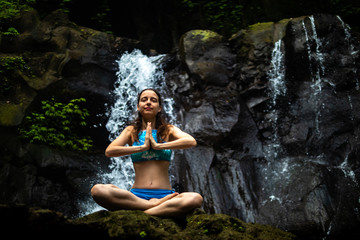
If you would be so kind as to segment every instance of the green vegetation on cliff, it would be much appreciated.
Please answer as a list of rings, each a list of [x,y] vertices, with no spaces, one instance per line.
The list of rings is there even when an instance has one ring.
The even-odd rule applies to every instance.
[[[87,108],[80,108],[79,104],[87,101],[83,98],[73,99],[67,104],[56,102],[54,98],[50,100],[42,101],[42,111],[39,113],[31,113],[27,116],[24,124],[19,130],[20,134],[25,138],[31,140],[29,142],[45,144],[61,149],[65,149],[79,151],[88,151],[92,146],[92,140],[88,137],[80,136],[79,129],[87,125],[86,119],[89,115]]]
[[[3,35],[13,35],[15,36],[19,34],[17,30],[13,27],[9,26],[8,23],[11,23],[13,19],[19,16],[22,10],[23,11],[24,11],[32,9],[31,4],[35,4],[36,0],[1,0],[0,3],[0,34]]]

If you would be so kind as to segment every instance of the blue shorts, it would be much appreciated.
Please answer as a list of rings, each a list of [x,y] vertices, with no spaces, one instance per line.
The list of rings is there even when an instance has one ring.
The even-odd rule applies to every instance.
[[[147,200],[151,200],[149,199],[155,198],[159,199],[164,197],[173,193],[175,193],[176,192],[172,190],[160,189],[144,189],[134,188],[129,191],[138,197]]]

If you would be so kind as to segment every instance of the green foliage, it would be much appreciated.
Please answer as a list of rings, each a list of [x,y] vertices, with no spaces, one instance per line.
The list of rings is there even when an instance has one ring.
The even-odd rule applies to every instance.
[[[333,9],[336,9],[335,13],[346,17],[347,16],[352,16],[350,15],[357,16],[360,14],[360,4],[356,5],[346,1],[336,0],[331,0],[330,2],[332,3],[333,7]]]
[[[199,1],[191,0],[182,0],[182,4],[186,12],[198,11],[198,12],[202,13],[203,17],[206,21],[205,25],[212,30],[224,35],[230,35],[234,33],[239,30],[242,23],[243,13],[244,7],[236,0],[225,0],[209,1],[203,0]]]
[[[15,88],[13,79],[13,75],[14,71],[19,70],[24,73],[28,75],[30,73],[30,69],[26,66],[26,64],[24,60],[21,56],[7,56],[5,57],[1,57],[0,60],[0,98],[4,98],[6,96]]]
[[[37,1],[33,0],[9,0],[3,1],[4,0],[0,1],[0,23],[3,23],[20,15],[20,11],[24,10],[28,10],[33,9],[29,6]]]
[[[140,237],[143,238],[147,236],[146,232],[144,231],[143,231],[139,233]]]
[[[3,74],[9,71],[13,71],[17,69],[21,70],[22,72],[25,68],[25,63],[24,59],[20,56],[7,56],[5,57],[1,57],[0,60],[0,74]]]
[[[232,34],[239,30],[239,27],[241,23],[243,12],[243,6],[238,4],[237,1],[220,0],[216,1],[210,1],[205,3],[204,7],[207,19],[210,24],[216,31],[228,33]]]
[[[1,0],[0,3],[0,34],[6,36],[15,37],[19,35],[19,32],[13,27],[8,27],[10,26],[5,27],[11,20],[19,16],[21,11],[31,10],[32,9],[31,4],[35,4],[36,0]],[[8,30],[3,32],[4,28]]]
[[[70,5],[72,2],[72,0],[62,0],[60,4],[59,5],[60,9],[64,10],[63,11],[63,12],[68,13],[70,12],[69,7],[70,9]]]
[[[89,115],[87,108],[80,108],[79,104],[87,101],[83,98],[73,99],[67,104],[56,102],[54,98],[50,100],[42,101],[42,112],[38,113],[31,113],[30,116],[26,116],[26,122],[23,127],[19,128],[19,132],[24,138],[28,139],[33,143],[40,143],[45,144],[64,150],[87,151],[92,148],[92,140],[88,137],[80,136],[79,130],[87,125],[86,119]]]
[[[19,33],[14,27],[10,27],[6,32],[2,32],[2,35],[6,36],[15,37],[19,35]]]
[[[100,12],[96,13],[96,15],[92,17],[91,16],[91,20],[95,22],[95,24],[99,26],[98,29],[109,34],[113,34],[113,32],[109,30],[112,28],[112,24],[110,22],[108,18],[109,18],[110,9],[108,8],[104,9],[100,9]]]

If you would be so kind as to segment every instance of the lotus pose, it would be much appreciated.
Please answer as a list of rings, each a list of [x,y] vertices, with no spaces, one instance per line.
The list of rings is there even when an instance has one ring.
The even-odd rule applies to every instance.
[[[170,163],[172,149],[183,149],[196,146],[196,140],[190,135],[182,131],[173,125],[167,124],[162,116],[162,104],[160,95],[155,89],[146,89],[139,93],[137,107],[138,115],[133,124],[125,128],[119,136],[106,148],[105,155],[108,157],[115,157],[127,155],[131,155],[131,157],[135,171],[135,181],[130,191],[119,188],[111,184],[96,184],[91,190],[92,197],[101,206],[109,210],[118,210],[122,209],[133,210],[142,210],[146,213],[151,215],[169,217],[183,215],[192,210],[201,206],[203,201],[202,197],[199,193],[190,192],[178,193],[173,191],[169,179],[168,170]]]

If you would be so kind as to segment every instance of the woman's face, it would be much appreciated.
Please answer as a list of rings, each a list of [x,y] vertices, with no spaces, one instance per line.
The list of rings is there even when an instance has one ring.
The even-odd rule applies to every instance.
[[[159,102],[159,98],[157,94],[154,91],[150,90],[145,90],[145,91],[141,93],[138,104],[137,109],[143,117],[156,117],[156,116],[161,110],[161,108]]]

